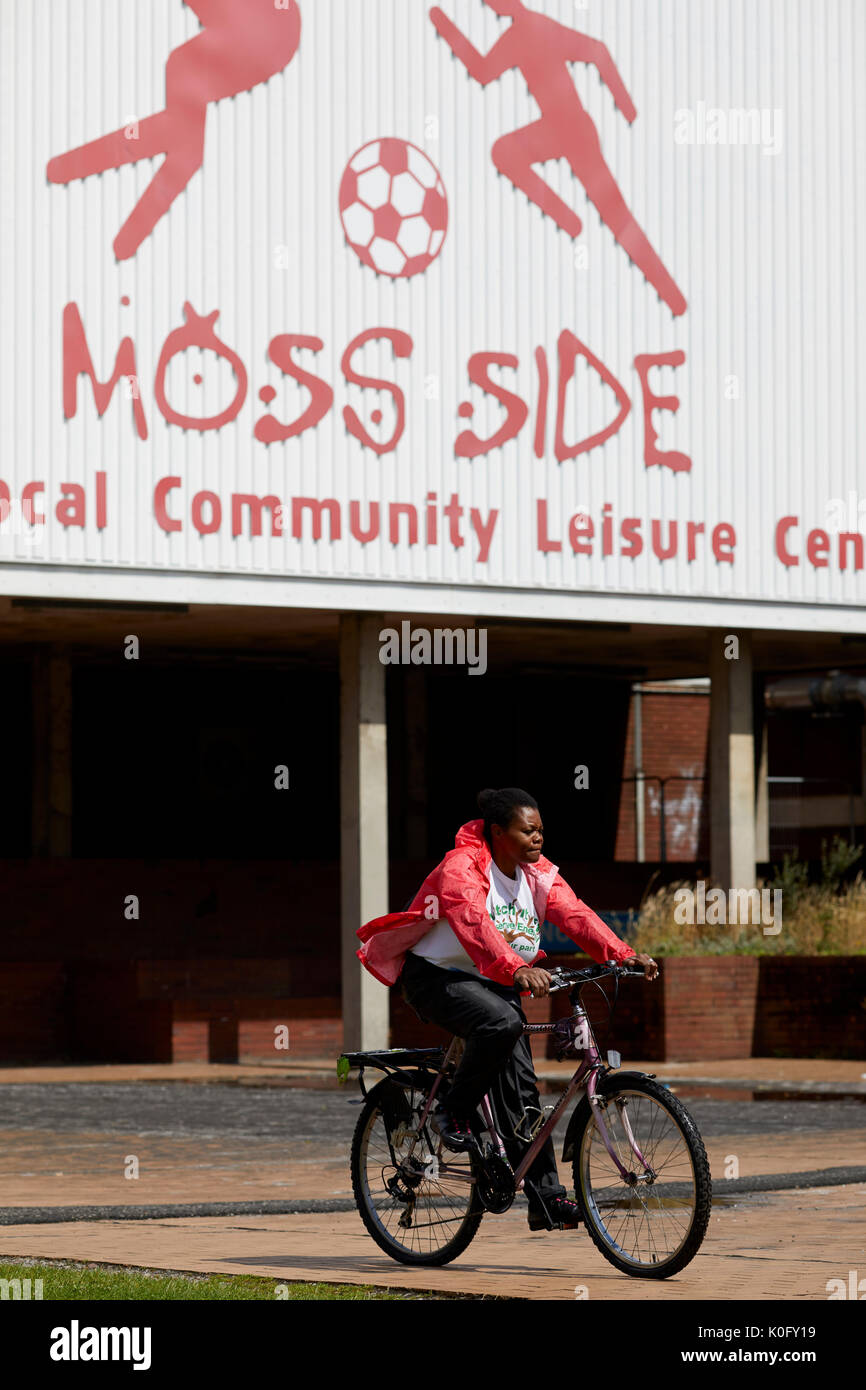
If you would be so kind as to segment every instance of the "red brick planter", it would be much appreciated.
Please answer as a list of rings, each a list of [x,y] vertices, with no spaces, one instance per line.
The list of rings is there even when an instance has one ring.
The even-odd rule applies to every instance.
[[[659,957],[660,973],[656,982],[629,980],[621,982],[611,1031],[606,1004],[596,988],[586,989],[583,996],[602,1051],[613,1045],[626,1057],[663,1061],[719,1060],[763,1056],[866,1059],[866,957],[732,956]],[[392,991],[391,1022],[392,1045],[418,1045],[442,1039],[441,1030],[421,1025],[396,992]],[[569,1009],[567,995],[558,993],[550,1001],[531,1000],[526,1011],[532,1023],[563,1016]],[[555,956],[555,963],[572,967],[587,964],[586,957]],[[538,1059],[551,1053],[542,1039],[532,1047]],[[606,995],[612,999],[612,985],[605,981]]]
[[[662,987],[664,1019],[664,1061],[687,1061],[707,1059],[745,1058],[755,1055],[753,1048],[761,960],[755,956],[717,956],[713,957],[671,957],[661,961],[658,981],[637,984],[642,991]]]

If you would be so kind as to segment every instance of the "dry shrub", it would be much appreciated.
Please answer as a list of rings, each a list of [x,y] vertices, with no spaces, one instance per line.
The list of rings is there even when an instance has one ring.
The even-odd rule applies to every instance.
[[[758,880],[758,888],[770,888],[768,917],[773,917],[773,923],[680,923],[675,920],[676,892],[685,888],[696,894],[696,883],[683,880],[652,893],[648,891],[641,904],[636,930],[628,939],[636,951],[659,955],[747,954],[846,955],[866,954],[866,884],[861,870],[854,881],[838,889],[824,885],[798,885],[789,892],[782,886],[781,929],[777,934],[765,934],[764,925],[776,926],[772,883],[780,880]],[[706,881],[707,895],[715,884]]]

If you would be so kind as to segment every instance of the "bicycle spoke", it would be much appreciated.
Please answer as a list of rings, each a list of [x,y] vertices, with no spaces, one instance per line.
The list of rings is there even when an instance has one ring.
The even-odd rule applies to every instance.
[[[400,1142],[390,1144],[385,1118],[380,1108],[372,1114],[361,1144],[361,1177],[368,1211],[390,1242],[416,1255],[432,1257],[454,1239],[455,1233],[466,1220],[474,1193],[474,1182],[439,1173],[438,1165],[443,1159],[441,1142],[432,1142],[426,1123],[412,1143],[407,1136],[400,1137],[400,1126],[395,1132]],[[407,1126],[415,1129],[426,1099],[425,1093],[408,1088],[404,1094],[413,1115]],[[411,1149],[415,1162],[437,1163],[436,1175],[421,1177],[418,1166],[406,1168]],[[452,1170],[462,1168],[469,1180],[471,1168],[468,1158],[461,1163],[461,1156],[448,1152],[447,1163]],[[395,1181],[400,1184],[401,1196],[395,1196],[386,1185]],[[408,1217],[409,1225],[399,1224],[404,1217]]]
[[[579,1160],[581,1187],[593,1226],[611,1252],[633,1265],[636,1271],[670,1262],[688,1240],[695,1218],[697,1188],[693,1161],[686,1137],[675,1114],[656,1098],[641,1092],[624,1091],[613,1096],[602,1114],[612,1148],[624,1170],[635,1175],[634,1185],[623,1181],[593,1119],[585,1132]],[[640,1152],[653,1179],[647,1179],[634,1148]],[[625,1123],[626,1114],[634,1142],[632,1146]],[[624,1109],[617,1101],[626,1100]]]

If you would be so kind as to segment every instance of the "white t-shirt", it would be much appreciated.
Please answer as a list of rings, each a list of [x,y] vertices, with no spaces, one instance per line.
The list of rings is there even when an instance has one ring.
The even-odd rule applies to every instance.
[[[529,882],[518,864],[515,880],[509,878],[490,860],[490,884],[486,906],[492,922],[509,946],[530,965],[540,950],[540,927],[535,911]],[[441,918],[432,924],[430,929],[410,951],[440,967],[456,969],[485,979],[464,949],[446,919]]]

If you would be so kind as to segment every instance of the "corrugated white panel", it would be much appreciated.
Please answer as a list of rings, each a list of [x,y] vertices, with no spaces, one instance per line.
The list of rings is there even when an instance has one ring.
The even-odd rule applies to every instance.
[[[482,86],[452,54],[421,0],[300,0],[300,49],[282,72],[206,109],[204,162],[132,258],[116,260],[111,243],[162,164],[149,158],[63,185],[46,179],[50,158],[166,108],[165,60],[201,31],[195,13],[179,0],[0,0],[0,473],[13,505],[0,531],[0,560],[105,571],[104,594],[112,595],[112,570],[338,580],[417,585],[419,609],[431,584],[554,594],[628,594],[853,606],[866,602],[866,570],[838,565],[836,529],[866,531],[866,474],[862,445],[866,287],[859,248],[866,209],[866,166],[856,144],[865,122],[866,6],[855,0],[539,0],[513,22],[526,27],[513,53],[520,65]],[[411,142],[436,165],[448,196],[448,230],[441,252],[425,271],[396,279],[368,268],[345,240],[337,201],[344,168],[360,146],[388,137]],[[201,316],[219,311],[215,331],[248,375],[244,404],[231,424],[205,430],[168,423],[154,396],[159,356],[183,323],[186,302]],[[615,435],[576,458],[556,461],[557,345],[564,330],[577,336],[626,390],[631,410]],[[569,139],[582,177],[605,178],[603,164],[586,162],[596,131],[609,177],[688,303],[676,316],[603,221],[563,154]],[[97,376],[107,382],[122,338],[133,340],[148,438],[137,436],[129,388],[120,383],[101,418],[87,376],[79,376],[77,413],[64,419],[64,306],[78,307]],[[232,402],[238,381],[225,359],[193,348],[175,354],[164,377],[167,400],[179,415],[214,418]],[[297,419],[311,398],[268,358],[268,345],[281,333],[321,339],[321,351],[296,351],[295,360],[334,389],[330,413],[295,439],[264,445],[253,433],[262,418]],[[405,429],[396,448],[380,455],[349,435],[342,412],[350,406],[378,441],[394,432],[394,394],[347,384],[340,358],[356,335],[377,327],[410,335],[412,355],[398,359],[382,338],[354,354],[355,371],[397,384],[405,400]],[[560,227],[493,165],[494,142],[538,121],[535,173],[583,222],[580,236]],[[502,425],[504,407],[467,378],[471,354],[513,354],[519,362],[492,375],[530,408],[517,438],[474,459],[455,457],[455,438],[468,426],[485,439]],[[644,404],[634,358],[681,351],[686,364],[651,372],[654,393],[679,398],[679,411],[654,413],[660,448],[688,455],[690,469],[646,465]],[[618,411],[613,391],[581,360],[566,394],[565,441],[600,432]],[[233,494],[276,495],[285,506],[286,535],[231,535]],[[480,0],[443,0],[443,10],[482,54],[512,23]],[[638,113],[629,123],[596,67],[568,59],[575,32],[605,44]],[[308,513],[301,537],[292,536],[292,499],[333,499],[341,533],[314,538]],[[85,526],[62,525],[55,513],[64,482],[86,489]],[[228,0],[213,11],[238,17],[238,36],[274,7],[271,0]],[[223,521],[211,535],[195,530],[192,499],[204,491],[219,497]],[[168,535],[155,519],[154,491],[163,478],[180,479],[167,504],[183,528]],[[652,520],[679,526],[677,554],[660,560],[650,546]],[[734,564],[717,562],[707,538],[719,522],[735,528]],[[568,519],[583,510],[595,525],[590,555],[574,553]],[[406,516],[393,545],[387,515],[395,502],[416,508],[419,540],[409,545]],[[540,347],[550,373],[542,458],[537,457]],[[46,525],[22,522],[16,504],[35,479]],[[365,544],[349,535],[352,501],[364,526],[378,503],[381,533]],[[805,538],[812,527],[829,531],[828,565],[810,563]],[[774,530],[783,516],[799,518],[786,540],[799,565],[779,562]],[[642,553],[622,556],[622,519],[639,519]],[[106,474],[107,525],[97,527],[96,473]],[[555,550],[540,549],[537,501],[542,500]],[[614,544],[603,554],[604,505],[610,504]],[[486,560],[476,531],[496,516]],[[703,524],[689,560],[685,525]],[[561,23],[563,31],[535,29],[538,15]],[[739,113],[755,111],[758,125],[735,126]],[[450,523],[442,508],[455,495],[460,512]],[[479,612],[503,601],[478,594]],[[181,106],[193,93],[180,77]]]

